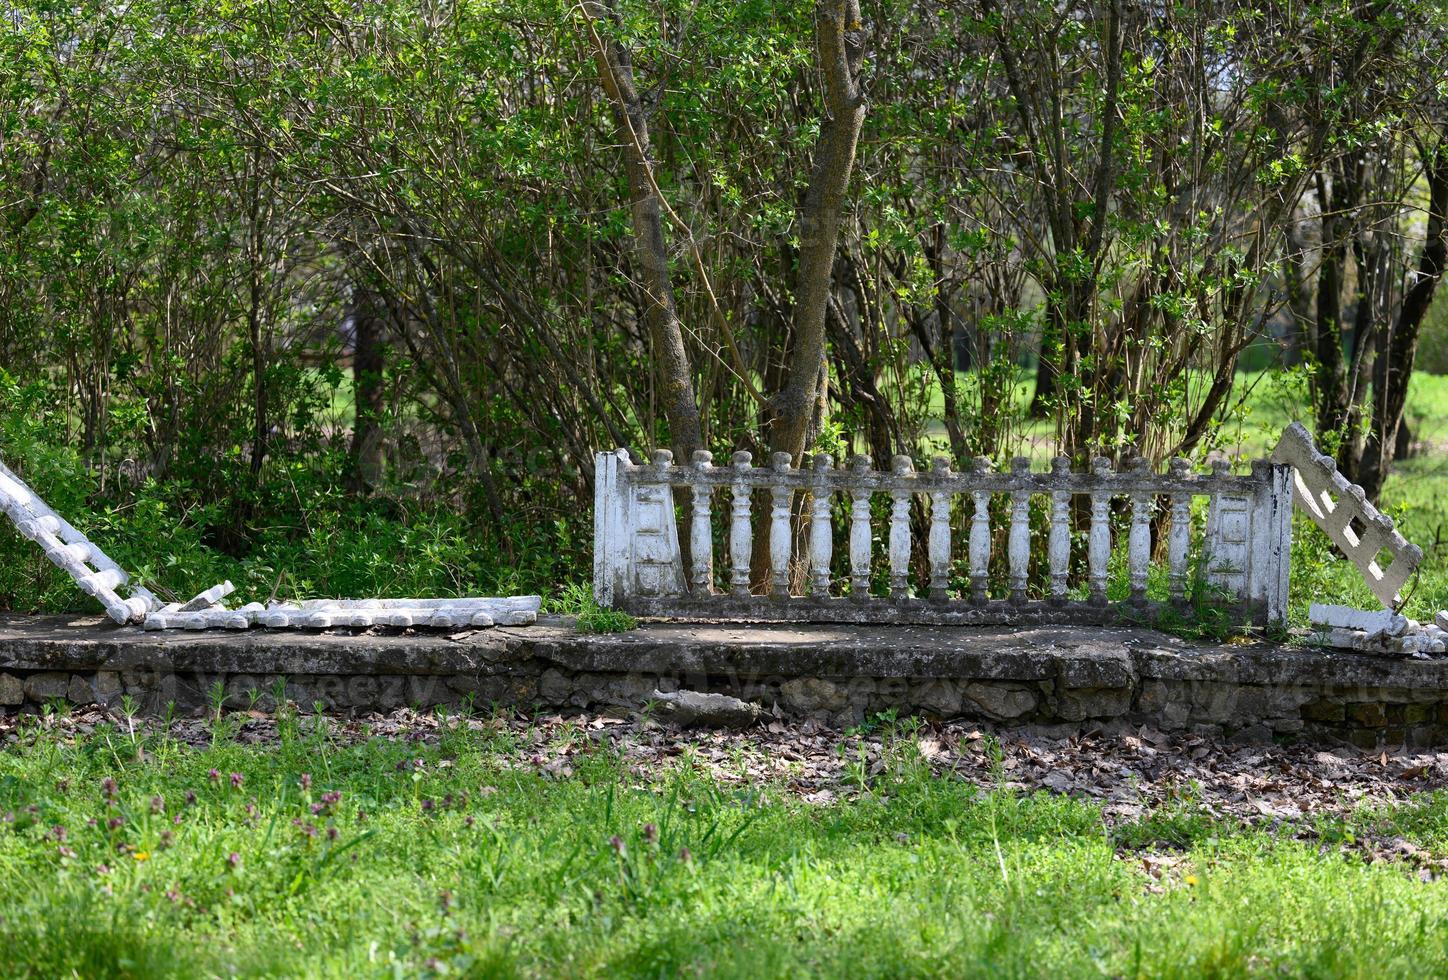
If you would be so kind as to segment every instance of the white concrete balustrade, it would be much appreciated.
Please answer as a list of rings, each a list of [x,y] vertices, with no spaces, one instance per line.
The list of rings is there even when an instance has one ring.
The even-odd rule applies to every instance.
[[[668,451],[657,451],[647,464],[635,464],[623,449],[596,457],[595,591],[598,602],[643,614],[831,621],[1008,622],[1036,616],[1102,621],[1143,616],[1153,552],[1153,520],[1158,519],[1170,603],[1185,601],[1192,562],[1250,619],[1284,622],[1290,542],[1290,468],[1257,461],[1248,475],[1233,475],[1223,461],[1206,474],[1193,472],[1185,460],[1174,460],[1166,473],[1153,472],[1143,459],[1118,472],[1102,457],[1087,472],[1074,472],[1065,458],[1054,459],[1049,472],[1032,471],[1028,460],[1018,459],[1003,473],[982,458],[960,473],[942,456],[920,472],[908,456],[896,456],[886,471],[861,456],[838,468],[830,455],[807,456],[797,468],[785,453],[772,456],[767,467],[755,467],[749,452],[734,452],[728,467],[717,467],[707,451],[678,466]],[[1120,604],[1106,602],[1115,520],[1124,520],[1128,598]],[[714,573],[713,500],[728,498],[727,577],[719,582]],[[684,572],[674,493],[689,497],[689,573]],[[1198,555],[1192,554],[1191,504],[1194,497],[1208,499],[1206,530]],[[916,512],[923,518],[925,566],[922,582],[911,577]],[[1074,547],[1084,551],[1086,599],[1071,599]],[[767,550],[768,579],[752,590],[750,576],[757,539]],[[882,547],[883,582],[873,590],[877,535]],[[836,519],[848,554],[835,561]],[[762,502],[765,534],[756,535],[755,506]],[[1004,563],[992,563],[994,548],[1004,545]],[[1003,581],[991,581],[992,569],[1004,565]],[[1078,510],[1085,515],[1085,529],[1075,528]],[[876,497],[885,505],[877,521]]]
[[[98,600],[110,618],[120,624],[138,622],[160,603],[144,588],[133,589],[125,599],[117,591],[129,583],[129,576],[96,545],[48,506],[29,486],[4,464],[0,462],[0,506],[21,534],[41,547],[48,560],[66,572],[81,589]]]

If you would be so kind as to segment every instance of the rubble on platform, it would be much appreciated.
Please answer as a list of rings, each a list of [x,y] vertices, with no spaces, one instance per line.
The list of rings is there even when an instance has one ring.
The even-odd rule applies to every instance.
[[[1422,623],[1390,610],[1361,610],[1346,605],[1314,603],[1309,608],[1309,620],[1314,630],[1308,641],[1315,645],[1383,655],[1428,657],[1448,653],[1448,611],[1439,612],[1432,623]]]

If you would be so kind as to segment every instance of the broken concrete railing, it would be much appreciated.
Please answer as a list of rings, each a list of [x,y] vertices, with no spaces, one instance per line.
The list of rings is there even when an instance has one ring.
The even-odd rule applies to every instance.
[[[230,610],[221,603],[234,589],[230,581],[216,585],[186,603],[163,604],[145,588],[135,587],[126,599],[116,591],[129,582],[129,575],[69,523],[59,516],[12,471],[0,462],[0,506],[22,535],[38,544],[53,563],[67,572],[82,590],[100,600],[110,618],[119,624],[140,623],[146,630],[271,627],[286,628],[370,627],[375,626],[447,628],[523,625],[535,622],[541,606],[540,596],[501,598],[476,597],[432,599],[345,599],[293,602],[251,603]]]
[[[1046,472],[1034,472],[1024,458],[1002,473],[982,459],[961,473],[939,456],[928,472],[916,472],[910,457],[896,456],[890,470],[877,470],[867,456],[838,469],[829,455],[814,456],[796,468],[787,454],[774,454],[768,467],[753,467],[750,453],[736,452],[728,466],[715,466],[711,454],[699,451],[688,465],[676,466],[669,451],[657,451],[649,464],[634,464],[625,449],[596,456],[594,589],[597,602],[641,615],[833,622],[1000,623],[1036,621],[1095,623],[1150,618],[1162,610],[1147,598],[1153,520],[1162,508],[1169,603],[1183,603],[1193,563],[1234,603],[1242,620],[1285,622],[1290,549],[1291,479],[1288,466],[1258,461],[1247,475],[1233,475],[1222,461],[1208,474],[1193,472],[1186,460],[1174,460],[1166,474],[1152,471],[1142,459],[1121,472],[1099,457],[1088,472],[1074,472],[1062,457]],[[1113,550],[1112,510],[1119,502],[1130,516],[1125,536],[1129,597],[1118,603],[1107,599],[1108,567]],[[750,580],[756,497],[766,504],[768,596],[753,595]],[[928,514],[928,581],[911,582],[911,508],[918,499]],[[889,573],[888,596],[871,592],[876,533],[884,540]],[[1072,599],[1068,585],[1074,546],[1084,551],[1087,598]],[[683,565],[674,490],[686,490],[690,566]],[[723,510],[727,565],[715,575],[715,506]],[[1073,501],[1082,497],[1089,516],[1083,542],[1073,544]],[[1191,514],[1196,497],[1209,501],[1205,535],[1194,541]],[[992,549],[1004,538],[1007,580],[991,582]],[[1029,594],[1031,563],[1044,570],[1045,595]],[[872,504],[878,496],[890,501],[885,527],[876,528]],[[804,594],[792,587],[795,560],[808,566]],[[997,527],[990,508],[995,497],[1005,502],[1006,528]],[[1045,503],[1046,529],[1032,527],[1031,504]],[[845,554],[836,562],[836,519]],[[957,569],[964,572],[962,588],[956,589]]]
[[[129,583],[129,576],[96,545],[48,506],[29,486],[4,464],[0,462],[0,506],[21,534],[41,547],[48,559],[67,573],[81,589],[101,602],[110,618],[121,624],[140,620],[160,603],[149,591],[139,587],[132,590],[129,598],[122,598],[118,590]]]
[[[1389,517],[1381,513],[1368,501],[1362,488],[1350,482],[1338,471],[1334,458],[1318,451],[1310,435],[1301,423],[1293,422],[1283,433],[1273,453],[1274,462],[1291,466],[1294,472],[1294,490],[1296,503],[1360,571],[1370,590],[1388,609],[1395,610],[1403,604],[1400,592],[1422,560],[1422,549],[1406,541]]]
[[[1448,613],[1440,612],[1434,623],[1421,623],[1388,609],[1371,611],[1356,609],[1345,605],[1312,603],[1309,610],[1309,620],[1315,630],[1308,641],[1315,645],[1368,653],[1423,657],[1448,653]]]

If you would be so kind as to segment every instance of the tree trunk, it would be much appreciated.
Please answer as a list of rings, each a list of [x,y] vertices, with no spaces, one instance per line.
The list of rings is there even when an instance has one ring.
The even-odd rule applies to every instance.
[[[798,461],[811,439],[822,366],[826,355],[826,321],[837,242],[847,190],[866,107],[858,78],[863,54],[858,0],[820,0],[817,8],[819,60],[824,83],[824,111],[812,171],[800,217],[801,238],[793,314],[793,343],[784,384],[771,400],[768,441],[773,452],[787,452]]]
[[[1390,334],[1381,344],[1374,372],[1373,415],[1357,479],[1370,500],[1376,501],[1386,478],[1396,448],[1416,352],[1420,328],[1448,262],[1448,139],[1433,147],[1426,167],[1430,198],[1425,241],[1414,283],[1406,293]]]
[[[1393,451],[1393,461],[1397,461],[1409,458],[1414,455],[1415,451],[1412,430],[1407,418],[1400,419]]]
[[[1335,169],[1330,194],[1320,173],[1317,180],[1318,203],[1323,208],[1321,257],[1317,285],[1314,349],[1317,371],[1315,376],[1316,396],[1316,430],[1320,437],[1329,433],[1343,435],[1348,413],[1342,326],[1342,294],[1348,250],[1346,238],[1348,223],[1347,211],[1356,202],[1357,196],[1347,172],[1352,165],[1350,161]]]
[[[635,83],[630,51],[616,40],[605,40],[598,32],[599,21],[609,20],[617,27],[617,14],[598,0],[589,0],[582,5],[587,18],[600,82],[610,102],[623,151],[639,277],[646,296],[645,321],[649,332],[665,416],[676,461],[685,464],[703,444],[700,417],[687,350],[673,292],[663,225],[663,201],[653,174],[647,106]]]
[[[1064,344],[1059,351],[1055,350],[1062,337],[1048,311],[1042,333],[1037,362],[1034,392],[1028,408],[1028,416],[1033,419],[1044,419],[1054,410],[1057,394],[1057,378],[1061,370],[1060,358],[1064,351]]]
[[[354,389],[354,423],[350,450],[354,490],[364,493],[372,492],[380,483],[383,469],[382,435],[381,424],[384,396],[383,376],[384,370],[383,324],[378,307],[369,291],[358,286],[350,312],[354,338],[352,369]]]

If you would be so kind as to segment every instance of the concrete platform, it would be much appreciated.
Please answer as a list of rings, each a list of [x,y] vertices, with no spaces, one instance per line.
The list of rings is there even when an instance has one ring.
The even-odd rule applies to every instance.
[[[148,633],[90,618],[0,617],[0,710],[38,710],[46,701],[97,702],[116,708],[127,694],[145,711],[198,709],[219,682],[233,707],[269,707],[277,681],[285,678],[286,696],[304,708],[344,712],[451,705],[637,710],[646,706],[655,689],[726,692],[791,717],[807,716],[844,726],[886,709],[941,718],[978,718],[999,723],[1091,727],[1138,723],[1260,741],[1302,738],[1372,747],[1448,745],[1448,660],[1410,660],[1269,644],[1196,645],[1146,628],[1040,627],[819,626],[647,623],[627,634],[579,635],[565,618],[534,625],[443,633],[268,630]]]

